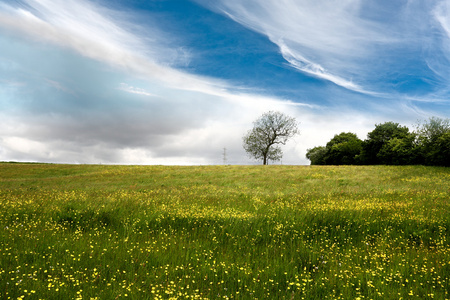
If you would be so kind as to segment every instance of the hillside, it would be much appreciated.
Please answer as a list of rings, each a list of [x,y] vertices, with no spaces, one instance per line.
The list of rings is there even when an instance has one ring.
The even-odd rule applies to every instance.
[[[410,299],[449,299],[450,287],[450,168],[411,166],[194,166],[187,167],[143,166],[72,165],[0,163],[0,299],[212,299],[223,298],[246,299]]]

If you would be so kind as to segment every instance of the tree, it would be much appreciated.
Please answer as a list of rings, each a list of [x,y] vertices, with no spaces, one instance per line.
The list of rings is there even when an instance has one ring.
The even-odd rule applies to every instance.
[[[267,165],[269,160],[276,161],[281,159],[283,154],[282,151],[278,145],[285,145],[288,140],[299,133],[297,125],[296,119],[279,112],[268,111],[270,112],[265,113],[253,123],[254,125],[253,129],[248,131],[248,132],[243,138],[243,146],[246,152],[252,157],[256,159],[262,159],[263,165]]]
[[[450,119],[443,119],[435,117],[431,117],[428,121],[418,125],[417,132],[419,136],[419,139],[424,141],[431,142],[435,142],[439,137],[448,132],[450,132]]]
[[[327,143],[326,148],[326,153],[324,158],[325,164],[330,165],[350,165],[357,164],[357,159],[361,152],[362,148],[362,140],[359,139],[356,134],[349,132],[343,132],[338,135],[336,135]]]
[[[415,145],[415,141],[416,137],[414,133],[410,133],[409,135],[403,138],[398,138],[396,137],[391,139],[384,144],[378,153],[377,157],[382,164],[391,165],[408,165],[417,163],[418,159],[417,156],[417,148]]]
[[[311,165],[325,165],[325,156],[327,152],[327,151],[326,147],[322,146],[318,146],[310,149],[307,149],[306,158],[310,160],[311,161]]]
[[[436,148],[439,150],[435,153],[433,162],[437,165],[442,166],[450,167],[450,131],[444,133],[437,139]]]
[[[417,132],[417,137],[418,145],[422,159],[422,162],[428,165],[432,165],[449,166],[450,158],[450,119],[443,119],[435,117],[431,117],[428,121],[418,125]]]
[[[368,138],[364,142],[361,156],[363,164],[386,164],[389,163],[385,161],[378,155],[384,146],[391,140],[395,138],[400,139],[406,139],[411,140],[411,133],[409,132],[409,128],[401,126],[397,123],[391,122],[387,122],[385,123],[376,125],[374,130],[368,133]]]

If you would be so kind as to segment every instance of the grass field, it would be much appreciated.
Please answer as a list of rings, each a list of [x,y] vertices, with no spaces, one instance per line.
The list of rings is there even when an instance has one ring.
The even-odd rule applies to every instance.
[[[372,166],[208,166],[189,167],[69,165],[0,163],[0,299],[306,299],[450,299],[450,169],[418,166],[406,167]]]

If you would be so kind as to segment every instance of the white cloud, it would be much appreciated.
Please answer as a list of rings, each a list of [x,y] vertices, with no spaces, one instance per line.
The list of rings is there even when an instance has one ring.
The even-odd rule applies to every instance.
[[[150,39],[130,32],[120,13],[83,0],[27,0],[27,5],[19,8],[0,4],[0,28],[17,38],[24,36],[52,48],[56,46],[85,57],[82,62],[93,60],[110,66],[122,73],[118,80],[108,86],[108,78],[97,79],[104,73],[97,71],[92,74],[92,70],[82,65],[74,67],[92,83],[62,81],[39,70],[44,75],[42,81],[69,96],[88,86],[90,91],[75,99],[69,98],[52,100],[32,99],[35,106],[46,104],[42,112],[28,108],[27,113],[20,111],[21,107],[0,113],[0,145],[3,160],[20,160],[91,163],[121,163],[202,164],[222,162],[222,150],[225,146],[229,153],[229,162],[238,164],[251,162],[243,153],[241,136],[252,126],[252,121],[268,110],[278,110],[297,118],[300,122],[301,135],[286,146],[284,164],[306,164],[305,149],[326,143],[333,135],[342,131],[357,132],[361,139],[372,128],[374,120],[387,121],[378,116],[368,119],[365,114],[350,110],[331,111],[322,107],[248,93],[239,93],[225,81],[195,75],[177,70],[166,62],[174,60],[173,54],[158,29],[147,29],[149,34],[155,33]],[[354,70],[350,56],[362,57],[371,52],[365,45],[375,42],[383,42],[384,36],[375,33],[374,25],[358,18],[359,1],[334,1],[323,7],[324,1],[303,1],[304,7],[298,7],[294,1],[230,1],[223,4],[230,16],[249,27],[265,34],[280,47],[280,51],[289,63],[303,72],[328,80],[353,91],[366,91],[357,83],[353,83],[344,67]],[[180,61],[189,62],[189,50],[183,50]],[[152,101],[141,101],[141,96],[158,96]]]
[[[338,85],[351,90],[365,92],[364,88],[352,82],[352,77],[358,74],[359,66],[356,61],[363,60],[372,55],[374,50],[371,46],[395,41],[393,37],[385,35],[384,30],[389,28],[378,23],[362,18],[360,9],[363,4],[361,0],[318,0],[314,1],[302,0],[269,0],[265,1],[249,0],[228,0],[217,3],[198,1],[221,12],[241,24],[265,35],[278,46],[282,55],[294,68],[309,74],[332,82]]]
[[[436,19],[445,31],[449,38],[450,38],[450,21],[448,17],[449,17],[450,13],[450,1],[442,1],[438,4],[437,4],[433,12]]]
[[[6,116],[2,115],[0,119],[0,148],[3,149],[2,160],[42,161],[53,162],[84,163],[158,164],[174,164],[181,165],[204,164],[222,164],[223,147],[227,148],[228,163],[233,164],[261,163],[247,157],[242,147],[242,135],[252,127],[252,122],[267,110],[277,110],[294,117],[299,121],[300,135],[291,140],[283,149],[283,164],[306,164],[310,162],[305,158],[306,150],[315,146],[324,145],[336,134],[345,131],[355,132],[362,139],[374,128],[374,124],[388,121],[380,116],[368,116],[356,111],[335,111],[292,105],[287,102],[275,101],[269,98],[252,98],[247,95],[231,99],[215,98],[212,106],[208,107],[207,103],[212,101],[206,97],[198,103],[202,111],[184,110],[175,111],[170,115],[157,113],[143,116],[129,114],[107,117],[97,116],[93,119],[77,119],[62,120],[57,116],[46,116],[46,122],[36,116],[25,121],[22,117]],[[192,102],[187,102],[186,107],[192,106]],[[248,101],[243,101],[242,97],[249,97]]]
[[[436,22],[440,27],[442,31],[442,38],[434,44],[430,46],[432,46],[435,48],[433,52],[433,56],[428,57],[427,63],[429,68],[436,74],[440,76],[448,85],[450,73],[449,69],[450,65],[450,1],[442,1],[436,5],[433,11],[433,15]],[[441,51],[441,53],[436,53],[436,50]]]
[[[121,83],[119,87],[116,89],[121,90],[130,93],[135,94],[147,96],[153,97],[157,95],[150,93],[144,89],[131,86],[125,83]]]
[[[227,87],[224,82],[182,72],[171,68],[164,65],[166,54],[174,52],[169,48],[161,48],[160,43],[163,39],[157,30],[149,34],[155,33],[156,38],[152,40],[135,36],[110,20],[107,16],[113,13],[83,0],[56,1],[36,0],[27,0],[28,3],[37,13],[19,8],[15,9],[11,7],[0,9],[0,27],[15,31],[42,42],[50,42],[74,50],[86,57],[100,61],[142,77],[158,81],[168,87],[216,94],[218,89]],[[186,51],[182,51],[182,60],[186,61]]]
[[[51,86],[57,90],[67,93],[75,95],[76,93],[72,90],[69,88],[68,88],[61,83],[57,81],[46,78],[45,77],[44,81],[48,83],[47,84]]]
[[[283,41],[279,41],[278,44],[281,53],[284,59],[290,63],[293,67],[301,71],[311,75],[317,77],[330,81],[338,85],[351,90],[364,93],[369,93],[362,88],[356,84],[352,82],[338,76],[332,74],[326,71],[323,67],[304,58],[301,54],[295,53],[293,49],[291,49],[285,45]]]

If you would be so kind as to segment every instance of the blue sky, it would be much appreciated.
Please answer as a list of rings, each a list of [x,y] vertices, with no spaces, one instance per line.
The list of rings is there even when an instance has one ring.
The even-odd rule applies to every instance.
[[[129,1],[113,0],[1,0],[0,5],[0,161],[30,161],[70,163],[157,164],[223,164],[223,148],[227,148],[227,162],[234,164],[257,163],[246,156],[242,146],[242,137],[260,115],[270,110],[280,111],[298,119],[301,134],[284,146],[283,164],[309,164],[304,155],[308,148],[324,144],[339,132],[355,132],[362,140],[378,123],[393,121],[412,128],[419,121],[433,116],[448,118],[450,113],[450,1],[363,0],[224,0],[220,1],[134,0]]]

